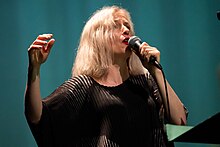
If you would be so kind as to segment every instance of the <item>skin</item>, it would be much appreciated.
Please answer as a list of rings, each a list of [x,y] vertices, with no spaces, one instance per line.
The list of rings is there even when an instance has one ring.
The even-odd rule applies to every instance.
[[[42,110],[42,106],[40,90],[40,67],[47,59],[49,55],[51,49],[55,41],[52,34],[42,34],[44,35],[39,35],[36,40],[32,43],[28,50],[29,63],[28,72],[28,77],[25,95],[25,113],[27,117],[31,122],[35,123],[39,122],[41,116]]]
[[[40,91],[40,66],[46,61],[48,57],[52,47],[55,41],[52,34],[44,34],[38,36],[36,40],[32,43],[28,50],[29,60],[28,74],[28,78],[26,90],[25,95],[25,113],[28,119],[33,123],[38,123],[40,119],[42,112],[42,105]],[[97,82],[103,85],[108,86],[116,86],[123,83],[129,76],[129,71],[127,65],[127,60],[131,54],[131,50],[129,49],[127,44],[123,42],[124,39],[131,36],[130,32],[130,28],[126,19],[122,18],[116,23],[121,27],[115,28],[115,33],[118,39],[113,46],[114,60],[112,65],[110,65],[107,74],[102,77],[98,79],[94,78]],[[164,86],[163,76],[161,70],[152,65],[147,62],[151,56],[156,57],[157,61],[160,62],[160,53],[158,49],[149,45],[147,42],[143,42],[140,47],[141,51],[141,55],[147,59],[143,61],[143,64],[153,76],[156,80],[163,99],[166,98]],[[182,125],[186,124],[186,116],[185,111],[182,104],[180,100],[172,88],[166,80],[168,90],[171,116],[170,123],[176,124],[178,125]]]

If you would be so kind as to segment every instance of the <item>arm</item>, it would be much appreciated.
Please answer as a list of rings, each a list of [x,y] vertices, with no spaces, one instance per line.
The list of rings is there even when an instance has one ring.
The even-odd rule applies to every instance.
[[[186,125],[186,111],[184,107],[184,106],[179,98],[173,89],[170,85],[166,79],[166,81],[168,94],[169,102],[170,113],[170,118],[169,122],[178,125]],[[167,101],[166,93],[165,88],[164,80],[163,78],[162,71],[158,69],[155,69],[154,73],[154,77],[157,82],[159,89],[160,92],[164,103],[165,104],[165,108],[167,113],[169,112]],[[167,115],[168,116],[169,114],[167,114]]]
[[[149,46],[145,41],[144,43],[142,43],[140,47],[141,51],[140,54],[147,60],[143,60],[142,62],[143,64],[148,70],[152,75],[156,81],[164,103],[166,111],[164,111],[168,113],[168,106],[166,98],[166,93],[164,81],[162,71],[153,65],[148,62],[148,61],[151,56],[157,57],[156,58],[159,63],[160,59],[160,52],[154,47]],[[186,123],[186,111],[184,106],[179,98],[168,82],[167,80],[166,80],[168,95],[169,100],[170,116],[170,123],[176,124],[179,125],[185,125]],[[168,116],[169,116],[169,114],[165,114]]]
[[[25,94],[25,113],[27,120],[28,120],[33,123],[38,123],[41,117],[42,111],[42,100],[40,92],[40,65],[46,61],[55,40],[53,39],[52,38],[52,34],[42,34],[44,35],[39,35],[36,40],[32,43],[28,50],[29,63],[27,84]],[[49,40],[48,42],[46,41]]]

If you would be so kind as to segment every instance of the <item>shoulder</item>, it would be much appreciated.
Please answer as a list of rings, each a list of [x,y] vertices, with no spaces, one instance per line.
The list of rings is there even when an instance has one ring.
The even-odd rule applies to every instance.
[[[147,86],[148,88],[152,87],[157,86],[156,82],[152,75],[148,72],[145,72],[147,73],[136,75],[132,75],[129,77],[129,81],[130,81],[134,84],[140,86],[145,87]]]
[[[64,89],[65,93],[72,96],[76,97],[80,96],[84,96],[88,94],[90,87],[92,87],[93,83],[94,83],[91,77],[84,75],[78,75],[80,76],[76,76],[69,79],[62,84],[59,88]]]
[[[89,88],[93,83],[93,81],[91,77],[84,75],[78,75],[80,76],[76,76],[71,78],[64,82],[61,86],[62,87],[68,88],[69,90],[78,89],[79,87],[82,88]]]
[[[78,97],[82,97],[88,94],[88,90],[91,86],[93,83],[92,78],[88,76],[84,75],[80,75],[80,76],[73,77],[67,80],[53,91],[51,94],[44,99],[45,102],[50,101],[58,101],[64,99],[70,99]]]
[[[134,83],[142,83],[142,84],[147,82],[151,77],[150,73],[148,71],[147,73],[136,75],[131,75],[129,78],[130,81]]]

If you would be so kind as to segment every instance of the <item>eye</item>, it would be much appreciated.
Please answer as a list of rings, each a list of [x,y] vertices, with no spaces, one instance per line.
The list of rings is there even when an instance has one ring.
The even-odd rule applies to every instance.
[[[114,24],[114,28],[116,29],[120,29],[121,28],[121,24],[116,20]]]
[[[129,24],[130,23],[125,22],[124,25],[126,28],[130,30],[131,28]]]
[[[127,29],[130,30],[130,26],[128,25],[126,25]]]

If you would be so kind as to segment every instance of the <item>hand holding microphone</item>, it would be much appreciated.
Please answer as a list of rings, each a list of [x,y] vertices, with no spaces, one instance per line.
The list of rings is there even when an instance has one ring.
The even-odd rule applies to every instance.
[[[145,67],[149,67],[149,64],[152,64],[161,70],[162,70],[162,66],[159,64],[160,58],[160,54],[159,50],[156,49],[158,48],[152,47],[145,42],[142,42],[140,38],[136,36],[132,36],[128,41],[128,43],[132,50],[133,51],[139,56],[142,61],[142,62]]]

